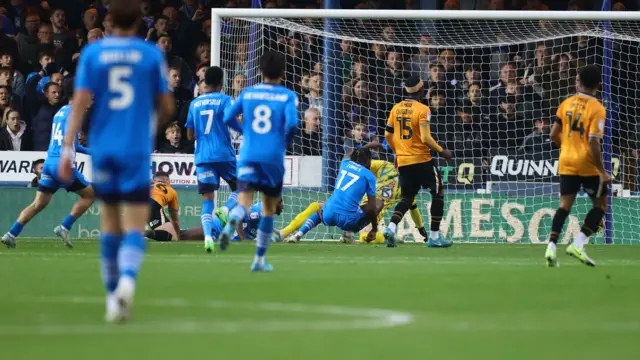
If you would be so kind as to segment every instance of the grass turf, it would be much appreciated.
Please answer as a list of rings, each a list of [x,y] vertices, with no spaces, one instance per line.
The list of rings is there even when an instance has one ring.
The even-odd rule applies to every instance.
[[[104,295],[100,280],[97,241],[76,241],[74,250],[67,250],[56,240],[20,240],[17,250],[0,249],[0,354],[7,359],[173,359],[180,358],[251,359],[471,359],[637,359],[640,331],[640,246],[590,246],[590,255],[600,263],[593,270],[562,254],[560,268],[545,269],[542,246],[522,245],[456,245],[450,249],[429,249],[419,245],[405,245],[393,250],[378,246],[358,246],[331,244],[274,244],[269,257],[276,270],[271,274],[250,273],[248,269],[252,258],[253,244],[233,244],[225,254],[206,255],[200,243],[152,243],[139,282],[133,322],[122,326],[103,324]]]

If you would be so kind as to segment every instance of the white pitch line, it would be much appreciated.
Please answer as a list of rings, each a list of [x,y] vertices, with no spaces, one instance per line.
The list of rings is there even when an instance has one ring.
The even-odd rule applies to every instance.
[[[259,303],[218,301],[196,302],[183,299],[158,299],[139,302],[137,306],[151,306],[165,308],[176,308],[195,307],[215,309],[225,308],[280,313],[299,313],[335,316],[346,318],[338,320],[262,320],[246,319],[235,321],[208,321],[185,319],[159,319],[149,322],[128,324],[124,326],[117,326],[105,324],[45,324],[23,325],[0,325],[0,336],[19,335],[84,335],[107,334],[160,334],[225,333],[309,331],[324,331],[386,328],[407,325],[413,321],[413,314],[383,309],[348,307],[344,306],[293,304],[271,302]],[[27,298],[19,301],[97,305],[103,305],[105,298],[91,297],[47,297],[31,299]]]

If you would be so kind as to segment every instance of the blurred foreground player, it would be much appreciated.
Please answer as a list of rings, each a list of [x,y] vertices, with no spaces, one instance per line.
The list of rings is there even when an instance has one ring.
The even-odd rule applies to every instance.
[[[225,112],[225,122],[244,135],[238,163],[238,176],[239,204],[229,214],[229,220],[218,240],[221,251],[227,247],[235,231],[249,211],[256,191],[262,192],[263,196],[262,216],[259,223],[256,241],[256,254],[251,267],[252,271],[272,272],[272,266],[265,261],[265,257],[273,231],[274,216],[282,193],[284,171],[284,157],[287,146],[292,140],[298,125],[298,101],[296,93],[280,85],[285,69],[285,60],[282,54],[275,52],[266,52],[260,61],[263,83],[244,89],[229,112]],[[238,121],[237,116],[242,113],[242,120]]]
[[[79,171],[74,166],[71,181],[63,181],[58,173],[58,165],[62,151],[63,139],[67,128],[66,124],[72,105],[70,104],[61,108],[56,114],[53,119],[51,137],[46,160],[44,164],[40,181],[34,201],[22,211],[19,217],[7,233],[3,236],[1,241],[9,248],[15,248],[16,240],[25,225],[48,205],[54,193],[61,187],[65,188],[68,192],[74,192],[80,196],[62,223],[54,229],[54,233],[61,238],[67,247],[72,248],[72,244],[69,238],[69,233],[74,223],[94,203],[95,195],[93,188]],[[87,154],[87,149],[79,145],[76,140],[73,144],[75,151]]]
[[[593,206],[585,218],[580,232],[566,249],[566,253],[589,266],[597,265],[586,253],[584,245],[590,235],[596,232],[608,208],[607,185],[611,183],[612,179],[605,169],[602,157],[601,142],[606,124],[606,109],[595,97],[602,81],[600,69],[594,65],[588,65],[581,69],[576,79],[577,94],[568,98],[561,103],[556,113],[557,117],[551,132],[552,139],[561,150],[559,159],[560,189],[560,204],[553,218],[549,242],[545,255],[547,266],[553,267],[558,265],[556,252],[558,239],[578,193],[582,187],[592,200]]]
[[[88,141],[92,147],[92,157],[93,181],[97,197],[101,200],[101,262],[102,278],[107,294],[105,319],[109,322],[122,322],[129,319],[136,286],[136,279],[143,261],[146,245],[143,232],[149,217],[150,158],[156,126],[164,124],[175,111],[175,103],[168,87],[164,55],[154,46],[136,37],[140,16],[140,2],[136,0],[111,0],[110,7],[114,28],[114,35],[89,45],[82,51],[77,68],[76,89],[59,169],[63,180],[69,181],[72,176],[73,143],[81,124],[82,110],[95,98]],[[161,123],[156,125],[156,114]]]
[[[148,224],[149,230],[145,231],[145,237],[154,239],[158,241],[170,241],[175,238],[175,240],[180,240],[179,206],[177,193],[170,185],[170,176],[165,172],[159,171],[154,174],[150,192],[150,216]],[[173,231],[169,232],[157,228],[166,223],[169,223]],[[170,219],[170,222],[166,222],[164,208],[167,207]]]

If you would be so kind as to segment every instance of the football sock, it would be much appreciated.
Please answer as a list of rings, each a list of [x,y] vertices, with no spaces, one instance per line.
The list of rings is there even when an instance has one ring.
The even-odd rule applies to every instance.
[[[559,237],[561,233],[565,223],[566,219],[569,214],[568,210],[562,208],[558,208],[553,218],[552,223],[552,227],[550,236],[549,241],[551,243],[557,243]]]
[[[77,219],[73,216],[70,214],[68,214],[62,222],[61,225],[67,230],[71,230],[72,227]]]
[[[583,227],[582,225],[581,232],[583,233],[588,237],[590,236],[597,230],[602,219],[605,215],[605,213],[602,209],[597,207],[593,207],[585,217]]]
[[[318,212],[320,208],[320,204],[317,202],[313,202],[303,211],[296,216],[282,231],[282,236],[286,238],[287,237],[296,230],[300,228],[309,217],[313,214]]]
[[[141,232],[131,232],[124,235],[123,240],[118,253],[118,263],[120,275],[122,277],[128,277],[134,280],[136,279],[144,258],[146,247],[146,242]]]
[[[437,240],[439,237],[439,233],[440,235],[439,231],[430,231],[430,233],[429,238],[435,240]]]
[[[151,238],[157,241],[163,242],[167,242],[172,240],[172,235],[168,231],[160,230],[156,230],[155,233],[155,237]]]
[[[254,262],[264,266],[264,257],[266,253],[269,246],[271,240],[271,236],[273,232],[274,224],[274,216],[264,216],[260,219],[256,240],[256,253]]]
[[[244,206],[240,205],[239,205],[235,207],[229,212],[228,222],[234,221],[237,223],[235,224],[240,224],[246,216],[247,212],[247,210]]]
[[[585,233],[581,232],[574,238],[573,245],[578,248],[581,249],[584,247],[584,244],[586,240],[588,237]]]
[[[238,193],[239,192],[235,191],[229,195],[229,197],[221,209],[222,209],[225,214],[228,214],[230,210],[236,207],[238,203]]]
[[[23,225],[16,221],[11,227],[8,233],[15,237],[19,236],[21,232],[23,229]]]
[[[201,221],[203,232],[206,238],[211,236],[212,222],[212,217],[214,206],[213,200],[203,200],[202,204]]]
[[[307,233],[312,229],[317,226],[320,222],[320,216],[316,213],[310,216],[302,226],[300,229],[300,231],[303,235]]]
[[[430,210],[431,220],[430,228],[432,232],[438,232],[440,229],[440,225],[444,212],[444,197],[437,195],[432,196],[432,202]]]
[[[421,229],[419,228],[424,228],[424,223],[420,212],[418,208],[417,203],[414,202],[412,206],[410,208],[410,215],[416,227],[416,228]]]
[[[392,215],[391,219],[391,223],[396,224],[400,222],[404,215],[410,208],[413,201],[413,200],[410,201],[404,198],[401,199],[401,200],[396,206]]]
[[[101,275],[104,286],[108,294],[113,293],[117,286],[119,278],[118,255],[121,239],[122,239],[120,235],[106,233],[102,233],[100,237],[101,252],[100,250],[101,258]]]
[[[557,248],[556,243],[550,241],[548,244],[548,249],[553,249],[551,250],[556,251]]]
[[[395,233],[396,231],[396,224],[392,222],[390,222],[387,228],[392,232]]]

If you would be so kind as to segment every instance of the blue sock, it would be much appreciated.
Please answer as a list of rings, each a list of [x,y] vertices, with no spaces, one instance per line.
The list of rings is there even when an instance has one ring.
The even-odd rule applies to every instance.
[[[118,253],[122,237],[119,235],[104,233],[100,235],[101,253],[101,269],[102,281],[108,294],[115,291],[120,276],[118,266]]]
[[[120,276],[127,276],[136,279],[139,271],[142,264],[146,248],[146,242],[141,232],[131,232],[126,234],[125,234],[118,253],[118,263]]]
[[[213,220],[212,216],[214,208],[214,204],[213,200],[203,200],[202,207],[201,218],[201,222],[203,230],[205,237],[211,236],[212,224],[212,220]]]
[[[233,219],[237,224],[241,223],[244,218],[245,218],[247,213],[247,209],[243,206],[241,205],[237,205],[239,206],[234,207],[229,214],[229,218],[228,219],[230,223]]]
[[[10,234],[15,237],[19,236],[19,235],[23,229],[23,225],[16,221],[11,227],[9,231]]]
[[[299,231],[305,234],[317,226],[320,222],[320,216],[316,213],[314,213],[308,218],[300,229]]]
[[[257,260],[263,263],[264,260],[262,259],[265,255],[269,246],[274,227],[274,216],[263,216],[260,220],[256,240],[256,260]]]
[[[238,195],[237,191],[233,191],[229,196],[228,200],[225,202],[224,207],[225,207],[229,210],[230,210],[236,207],[238,203]]]
[[[77,219],[73,216],[70,214],[68,214],[62,222],[61,224],[65,229],[70,230],[71,230],[72,227]]]

